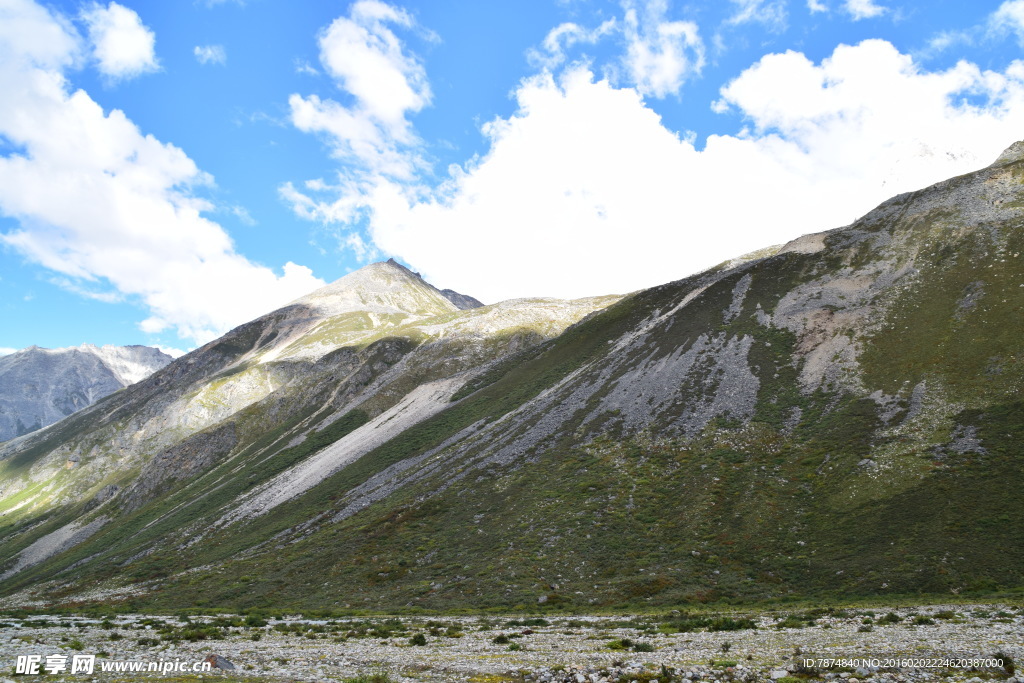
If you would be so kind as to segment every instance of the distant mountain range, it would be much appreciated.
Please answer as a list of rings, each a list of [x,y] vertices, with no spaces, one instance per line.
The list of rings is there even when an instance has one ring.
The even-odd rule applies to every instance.
[[[988,168],[890,199],[850,226],[811,235],[734,260],[700,274],[633,294],[576,300],[524,299],[471,308],[396,263],[374,263],[177,359],[154,374],[47,428],[0,445],[0,594],[7,606],[116,601],[136,610],[200,607],[305,609],[454,608],[596,609],[807,597],[980,593],[1024,587],[1024,517],[1015,513],[1024,476],[1024,149],[1019,142]]]
[[[33,346],[0,358],[0,441],[8,440],[51,424],[117,390],[141,380],[171,362],[172,357],[155,348],[143,346],[95,346],[87,344],[78,347],[47,349]]]

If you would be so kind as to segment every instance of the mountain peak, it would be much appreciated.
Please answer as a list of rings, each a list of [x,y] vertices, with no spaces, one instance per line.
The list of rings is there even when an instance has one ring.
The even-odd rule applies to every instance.
[[[394,261],[372,263],[298,299],[293,303],[310,306],[322,314],[331,315],[360,311],[381,314],[410,314],[418,317],[441,314],[457,310],[453,304],[415,273]]]
[[[422,317],[479,307],[484,304],[471,297],[449,290],[442,291],[425,281],[420,274],[409,269],[392,258],[386,261],[372,263],[294,301],[294,304],[311,306],[322,314],[331,315],[357,311],[388,314],[399,313]]]
[[[1024,141],[1017,141],[1010,145],[1007,149],[1003,151],[997,159],[993,162],[992,166],[997,166],[1015,162],[1024,159]]]

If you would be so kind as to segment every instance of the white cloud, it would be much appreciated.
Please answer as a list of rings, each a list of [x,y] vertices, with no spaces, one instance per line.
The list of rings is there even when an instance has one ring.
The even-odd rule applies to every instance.
[[[1007,0],[1000,5],[997,10],[990,15],[988,23],[989,32],[996,35],[1010,33],[1016,34],[1019,42],[1024,46],[1024,0]]]
[[[83,10],[81,16],[87,27],[93,54],[100,72],[113,79],[126,79],[159,69],[155,54],[155,33],[144,25],[136,12],[115,2],[110,2],[106,8],[94,2]]]
[[[199,63],[204,65],[209,64],[225,64],[227,57],[225,49],[222,45],[207,45],[205,46],[195,46],[194,51],[194,55]]]
[[[617,88],[578,66],[558,78],[546,72],[524,81],[516,92],[518,111],[483,127],[491,145],[485,155],[453,170],[439,187],[429,188],[380,179],[361,199],[369,215],[369,237],[383,253],[397,256],[436,281],[487,301],[526,295],[578,296],[633,290],[670,281],[753,249],[849,223],[888,197],[988,164],[1024,130],[1024,63],[1016,62],[1003,73],[983,71],[965,61],[946,71],[926,72],[887,42],[874,40],[839,48],[819,65],[797,52],[767,55],[722,89],[721,108],[737,111],[750,123],[739,135],[711,135],[702,151],[667,129],[635,88]],[[328,197],[333,190],[322,184],[316,187]],[[976,104],[961,101],[969,93]]]
[[[807,0],[807,6],[809,10],[812,14],[822,12],[827,12],[829,7],[819,0]]]
[[[877,17],[889,11],[888,8],[878,5],[872,0],[844,0],[844,10],[855,20],[859,20]]]
[[[550,31],[542,42],[541,49],[533,48],[527,51],[527,57],[530,63],[536,67],[551,70],[563,64],[567,60],[566,50],[581,44],[596,44],[604,37],[614,33],[618,27],[617,19],[613,18],[604,22],[594,29],[588,29],[572,22],[566,22],[559,25]]]
[[[306,61],[296,59],[294,63],[295,65],[295,73],[314,76],[320,75],[320,72]]]
[[[414,21],[407,13],[377,0],[360,0],[351,6],[350,17],[337,18],[320,36],[321,62],[328,74],[335,78],[339,86],[358,100],[360,112],[386,128],[388,133],[396,137],[406,136],[408,130],[407,113],[419,111],[431,101],[431,92],[422,63],[404,51],[402,43],[386,24],[394,24],[408,29]]]
[[[754,22],[763,24],[771,28],[781,30],[785,28],[787,16],[785,0],[730,0],[736,7],[736,11],[726,22],[733,24],[741,24]]]
[[[642,8],[633,0],[624,0],[623,5],[625,12],[623,26],[627,44],[627,50],[624,59],[627,72],[640,93],[658,98],[677,93],[687,78],[700,73],[705,61],[705,50],[696,23],[689,21],[670,21],[666,19],[668,7],[667,0],[649,0]]]
[[[192,193],[195,188],[212,182],[182,150],[144,134],[119,109],[106,112],[82,90],[72,91],[63,70],[80,62],[79,46],[65,19],[28,0],[6,0],[0,15],[0,113],[0,133],[23,152],[0,157],[0,212],[19,220],[19,228],[0,234],[0,241],[95,296],[112,296],[112,292],[140,301],[151,313],[141,328],[153,334],[173,327],[180,337],[203,343],[238,324],[277,307],[323,284],[306,267],[287,263],[280,275],[237,254],[228,233],[202,214],[211,207]],[[48,43],[38,42],[41,35],[54,39]]]
[[[8,347],[0,347],[0,356],[5,356],[17,352],[19,349]]]
[[[335,157],[357,165],[369,174],[411,179],[420,162],[409,150],[419,143],[406,116],[430,104],[431,92],[422,63],[403,49],[403,45],[387,24],[410,28],[415,24],[407,13],[377,0],[360,0],[352,5],[349,16],[338,18],[319,35],[321,64],[338,86],[355,100],[354,106],[345,106],[331,99],[293,94],[289,99],[292,123],[302,131],[323,134],[329,142]]]

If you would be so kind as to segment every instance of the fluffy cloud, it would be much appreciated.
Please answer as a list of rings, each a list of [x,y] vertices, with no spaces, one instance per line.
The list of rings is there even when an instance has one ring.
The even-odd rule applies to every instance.
[[[87,27],[93,55],[101,72],[112,79],[127,79],[159,69],[155,54],[155,34],[144,25],[136,12],[112,1],[106,8],[95,3],[84,9],[81,16]]]
[[[182,150],[142,133],[120,110],[106,112],[82,90],[71,91],[64,70],[82,62],[82,48],[65,17],[54,15],[30,0],[8,0],[0,12],[0,91],[0,134],[20,151],[0,157],[0,213],[18,219],[20,227],[0,235],[2,241],[31,260],[65,277],[73,285],[95,297],[123,295],[142,302],[152,314],[140,326],[151,334],[174,328],[180,337],[201,343],[244,321],[272,309],[323,284],[307,268],[288,262],[280,275],[237,254],[226,231],[202,215],[210,206],[196,197],[193,190],[211,181]]]
[[[705,50],[696,23],[688,21],[670,21],[666,18],[668,7],[667,0],[650,0],[641,8],[632,0],[626,0],[623,4],[625,11],[623,25],[627,46],[626,55],[624,59],[628,74],[640,93],[658,98],[677,93],[687,78],[700,73],[705,61]]]
[[[1015,34],[1020,42],[1024,45],[1024,0],[1007,0],[1001,4],[997,10],[989,16],[989,32],[995,34],[1002,34],[1011,33]]]
[[[875,4],[874,0],[845,0],[844,5],[844,10],[855,20],[859,20],[877,17],[887,12],[888,8]]]
[[[615,63],[606,63],[602,69],[612,83],[630,84],[647,97],[662,98],[678,93],[685,82],[700,73],[705,61],[705,47],[695,22],[668,19],[669,0],[622,0],[623,17],[611,18],[594,28],[587,28],[573,22],[562,23],[550,31],[539,46],[528,51],[527,58],[532,65],[551,72],[567,62],[570,49],[582,45],[593,45],[610,36],[623,45],[623,56]],[[733,0],[742,5],[778,5],[777,0]],[[745,8],[739,8],[739,13],[745,12]]]
[[[377,0],[360,0],[352,5],[349,16],[337,19],[319,35],[320,63],[341,89],[355,100],[354,106],[345,106],[333,100],[295,94],[289,98],[292,123],[302,131],[324,135],[331,145],[335,157],[358,166],[369,174],[411,179],[417,167],[417,159],[409,150],[418,143],[407,117],[431,103],[431,91],[422,64],[403,49],[403,44],[388,25],[410,28],[415,24],[408,13]],[[293,187],[284,192],[296,192]]]
[[[8,347],[0,347],[0,356],[9,355],[19,350],[14,348]]]
[[[837,48],[831,57],[816,64],[797,52],[767,55],[722,89],[718,110],[739,112],[748,124],[738,135],[711,135],[702,151],[666,128],[636,88],[619,88],[577,66],[558,78],[546,72],[524,81],[516,92],[516,114],[490,122],[482,129],[491,144],[486,155],[453,169],[447,181],[433,189],[381,179],[361,198],[369,213],[369,235],[382,252],[399,256],[443,286],[460,288],[486,301],[525,295],[575,296],[628,291],[673,280],[756,248],[846,224],[887,198],[990,163],[1024,128],[1024,64],[1016,62],[1003,73],[984,71],[965,61],[946,71],[927,72],[886,42],[875,40]]]
[[[209,64],[225,64],[227,59],[226,52],[223,46],[219,45],[208,45],[206,46],[195,46],[193,53],[199,63],[204,65]]]

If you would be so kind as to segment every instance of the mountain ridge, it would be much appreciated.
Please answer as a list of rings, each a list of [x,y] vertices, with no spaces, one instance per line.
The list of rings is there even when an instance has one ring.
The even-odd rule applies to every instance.
[[[90,343],[74,347],[51,349],[34,346],[0,357],[0,441],[5,441],[51,424],[113,392],[143,379],[172,360],[170,356],[155,348],[137,345],[124,347],[109,345],[98,347]]]
[[[324,303],[334,317],[317,318],[312,297],[248,323],[45,435],[0,448],[0,565],[7,604],[76,602],[97,586],[132,609],[177,609],[184,604],[230,608],[529,608],[545,610],[673,605],[813,596],[854,596],[1018,590],[1024,585],[1024,522],[1007,512],[1024,482],[1024,361],[1024,159],[1012,152],[990,167],[890,199],[848,226],[804,237],[629,296],[574,301],[516,300],[464,311],[391,265],[384,272],[414,288],[400,308],[388,290],[371,303],[401,318]]]

